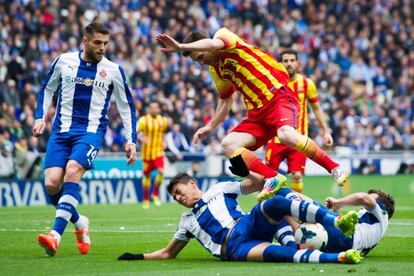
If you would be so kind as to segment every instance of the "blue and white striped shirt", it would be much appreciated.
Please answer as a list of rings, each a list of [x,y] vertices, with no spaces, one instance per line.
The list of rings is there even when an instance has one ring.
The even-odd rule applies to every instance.
[[[220,256],[221,246],[230,228],[237,219],[244,215],[236,199],[238,195],[242,194],[241,187],[241,182],[223,182],[215,185],[207,191],[197,203],[192,210],[182,214],[181,219],[173,239],[187,242],[193,237],[197,239],[200,244],[215,256]]]
[[[388,226],[388,214],[382,204],[377,201],[375,208],[369,212],[366,208],[361,208],[358,214],[359,219],[356,225],[355,232],[353,238],[353,244],[352,248],[360,251],[364,254],[366,254],[380,242],[386,231]]]
[[[54,61],[38,95],[38,100],[36,112],[36,119],[44,119],[52,101],[54,93],[58,90],[58,99],[52,133],[63,133],[67,132],[76,133],[96,133],[103,137],[106,131],[109,120],[107,114],[112,93],[114,92],[117,107],[126,131],[127,143],[136,143],[136,120],[135,109],[132,98],[123,69],[118,65],[110,61],[104,57],[99,62],[91,63],[84,61],[81,57],[81,52],[63,53]]]

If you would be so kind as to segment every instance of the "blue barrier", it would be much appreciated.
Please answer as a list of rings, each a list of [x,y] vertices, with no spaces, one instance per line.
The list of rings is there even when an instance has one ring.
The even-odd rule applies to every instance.
[[[81,192],[80,204],[135,204],[143,201],[143,196],[141,179],[135,178],[133,179],[86,179],[80,182]],[[51,203],[47,194],[42,181],[35,180],[27,181],[22,180],[20,181],[0,181],[0,207],[25,206],[44,206]],[[200,187],[203,191],[207,190],[210,186],[222,181],[231,179],[228,177],[219,178],[205,177],[196,178],[200,185]],[[171,201],[170,197],[163,188],[161,194],[161,199],[165,202]],[[168,177],[164,183],[168,183]]]

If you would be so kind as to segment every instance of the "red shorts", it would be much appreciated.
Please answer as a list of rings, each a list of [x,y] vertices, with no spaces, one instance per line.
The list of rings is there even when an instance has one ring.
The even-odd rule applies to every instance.
[[[285,159],[287,159],[288,173],[290,173],[293,171],[298,171],[304,174],[307,157],[303,153],[296,149],[292,147],[283,144],[270,142],[266,147],[266,164],[271,168],[275,170],[279,168],[280,163]]]
[[[164,156],[161,156],[154,160],[143,160],[143,172],[145,176],[147,176],[154,170],[158,170],[163,171],[164,169]]]
[[[251,134],[256,138],[256,142],[253,146],[246,147],[250,150],[255,150],[266,144],[271,139],[277,135],[277,131],[281,126],[288,125],[297,128],[297,124],[299,115],[299,103],[297,95],[292,92],[289,88],[283,87],[275,92],[275,95],[266,105],[259,109],[255,109],[248,112],[248,116],[241,123],[231,130],[231,132],[242,132]]]

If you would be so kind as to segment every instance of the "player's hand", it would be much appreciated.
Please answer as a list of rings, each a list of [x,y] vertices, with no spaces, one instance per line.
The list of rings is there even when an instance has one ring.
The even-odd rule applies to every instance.
[[[325,131],[323,135],[324,143],[325,145],[329,147],[333,146],[333,139],[331,135],[327,130],[326,133]]]
[[[325,204],[328,209],[332,209],[335,213],[336,212],[338,211],[340,206],[339,207],[338,200],[332,197],[327,197],[325,200]]]
[[[160,49],[162,50],[160,51],[167,52],[174,52],[181,51],[182,47],[181,44],[171,37],[165,34],[158,34],[156,37],[157,41],[161,42],[165,47]]]
[[[144,260],[144,255],[140,253],[137,254],[133,253],[126,252],[117,258],[117,260],[124,260],[128,261],[135,260]]]
[[[128,144],[125,146],[125,150],[127,159],[127,163],[128,165],[132,165],[136,162],[137,156],[136,149],[136,145],[134,144]]]
[[[45,130],[46,124],[44,120],[38,120],[36,121],[35,122],[32,131],[32,135],[36,137],[38,137],[43,134],[44,130]]]
[[[207,125],[203,127],[197,130],[198,131],[194,134],[192,142],[194,145],[199,143],[197,142],[201,141],[200,140],[210,135],[213,129],[209,126]]]

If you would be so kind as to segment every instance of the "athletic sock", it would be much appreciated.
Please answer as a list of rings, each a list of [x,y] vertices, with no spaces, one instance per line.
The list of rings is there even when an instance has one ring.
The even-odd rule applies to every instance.
[[[150,195],[149,197],[150,186],[150,182],[151,178],[149,174],[149,176],[145,176],[145,174],[142,181],[143,187],[143,194],[144,200],[145,200],[149,201]]]
[[[295,241],[295,236],[294,238],[293,230],[289,223],[284,219],[283,220],[279,222],[276,228],[276,233],[275,237],[281,245],[284,245],[289,247],[296,248],[298,247]]]
[[[325,168],[328,172],[330,172],[335,168],[339,166],[339,164],[332,160],[314,141],[308,137],[302,135],[299,140],[295,147],[295,148],[304,153],[307,157],[311,159],[321,166]]]
[[[161,185],[164,179],[164,178],[163,174],[158,173],[155,179],[154,183],[154,187],[153,194],[155,197],[159,197],[159,188]]]
[[[261,208],[264,213],[271,218],[276,221],[281,221],[285,215],[290,215],[304,222],[317,222],[323,225],[335,226],[336,222],[336,217],[328,212],[328,210],[320,207],[314,204],[304,201],[290,200],[278,195],[267,200],[262,203]]]
[[[69,221],[74,214],[78,216],[77,220],[79,219],[79,215],[76,210],[80,197],[80,187],[78,183],[70,182],[65,182],[63,185],[63,192],[61,197],[57,206],[56,213],[55,224],[54,222],[53,230],[62,236],[65,229]]]
[[[53,195],[48,194],[50,199],[51,204],[56,207],[58,203],[61,196],[62,196],[62,191],[63,193],[62,188],[59,192]]]
[[[277,172],[266,165],[251,151],[245,148],[240,148],[237,150],[231,155],[230,160],[233,166],[237,162],[233,162],[238,158],[242,157],[241,158],[244,162],[247,167],[248,170],[255,172],[262,175],[266,178],[276,177],[277,173]]]
[[[295,181],[291,180],[291,184],[290,185],[292,190],[296,191],[294,192],[302,193],[303,191],[303,183],[302,179],[301,181]]]

